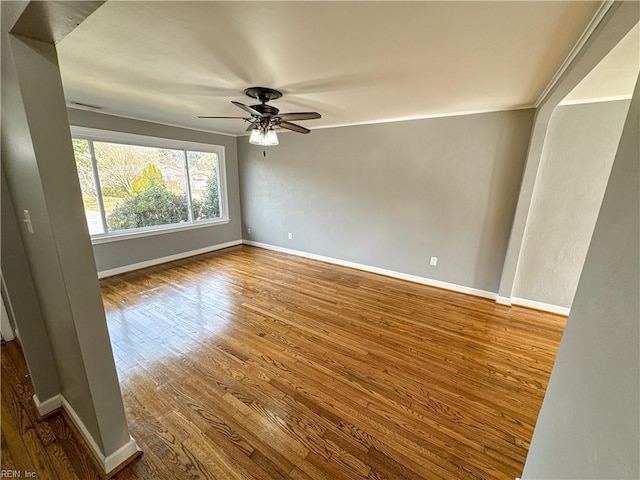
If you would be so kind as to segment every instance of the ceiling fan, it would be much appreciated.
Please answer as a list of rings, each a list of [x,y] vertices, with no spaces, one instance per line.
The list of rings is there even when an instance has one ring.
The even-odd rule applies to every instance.
[[[249,143],[265,146],[278,145],[278,139],[274,128],[282,128],[299,133],[308,134],[310,130],[302,126],[289,122],[293,120],[308,120],[321,118],[320,113],[312,112],[279,113],[279,109],[266,103],[272,100],[276,100],[282,96],[282,92],[266,87],[251,87],[244,90],[245,95],[258,100],[262,103],[249,106],[236,101],[230,102],[251,115],[250,117],[206,116],[198,116],[198,118],[221,119],[241,119],[250,123],[246,131],[251,131]]]

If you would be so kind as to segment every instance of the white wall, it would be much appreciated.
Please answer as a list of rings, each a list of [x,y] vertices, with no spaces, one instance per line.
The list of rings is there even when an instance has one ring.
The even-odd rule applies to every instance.
[[[601,204],[628,109],[629,101],[619,101],[557,107],[552,116],[534,190],[515,280],[513,296],[531,301],[567,308],[571,306]]]

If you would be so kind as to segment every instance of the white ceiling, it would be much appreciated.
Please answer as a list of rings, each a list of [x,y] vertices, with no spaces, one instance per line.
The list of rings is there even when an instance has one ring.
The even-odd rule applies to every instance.
[[[582,81],[560,104],[564,105],[627,98],[631,98],[640,69],[640,25],[636,25]]]
[[[66,100],[101,106],[107,113],[199,129],[235,134],[243,134],[246,124],[238,120],[202,120],[197,115],[241,115],[245,113],[229,102],[256,103],[241,93],[246,87],[258,85],[281,89],[286,96],[272,103],[283,111],[319,111],[323,119],[299,122],[308,128],[367,123],[452,114],[520,108],[534,105],[593,17],[602,2],[569,1],[439,2],[189,2],[183,1],[149,2],[108,1],[57,45]]]

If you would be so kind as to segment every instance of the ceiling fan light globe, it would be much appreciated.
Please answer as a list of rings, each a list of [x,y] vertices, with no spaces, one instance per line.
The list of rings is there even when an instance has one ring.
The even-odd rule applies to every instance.
[[[276,132],[272,129],[271,129],[266,132],[265,137],[265,141],[266,141],[265,145],[270,146],[274,146],[279,144],[278,138]]]
[[[263,137],[262,133],[258,128],[254,128],[251,132],[249,140],[250,143],[256,145],[262,145],[262,137]]]

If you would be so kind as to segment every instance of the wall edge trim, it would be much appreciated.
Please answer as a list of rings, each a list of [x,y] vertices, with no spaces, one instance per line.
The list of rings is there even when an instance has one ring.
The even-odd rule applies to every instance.
[[[58,409],[62,407],[62,395],[60,394],[55,395],[50,398],[43,401],[40,401],[36,393],[32,398],[35,406],[40,417],[44,417],[48,415]]]
[[[549,94],[558,83],[563,74],[565,73],[569,66],[578,55],[586,43],[614,3],[614,0],[603,0],[598,9],[587,25],[577,41],[549,82],[545,87],[534,104],[534,108],[539,108],[545,101]]]
[[[511,306],[512,304],[512,299],[508,297],[505,297],[498,295],[496,297],[496,303],[500,304],[501,305]]]
[[[244,242],[241,240],[235,240],[233,241],[214,245],[163,257],[159,257],[151,260],[140,262],[98,272],[98,278],[100,279],[128,272],[177,260],[235,246],[240,245]]]
[[[130,435],[128,441],[121,447],[117,451],[106,457],[100,450],[95,440],[73,408],[63,395],[60,395],[62,407],[69,416],[87,444],[95,457],[104,470],[107,475],[116,469],[122,464],[141,451],[134,439]]]
[[[395,271],[339,259],[306,252],[248,240],[243,240],[243,244],[298,256],[337,265],[386,276],[394,278],[443,289],[490,299],[495,300],[497,296],[496,293],[465,286],[450,283]]]
[[[142,451],[135,440],[129,435],[129,441],[115,452],[105,458],[104,467],[106,473],[108,476],[112,472],[118,471],[120,468],[126,466],[133,459],[140,455]]]
[[[515,305],[530,308],[560,315],[569,316],[571,308],[569,308],[527,299],[516,297],[511,297],[511,301],[512,305]]]

